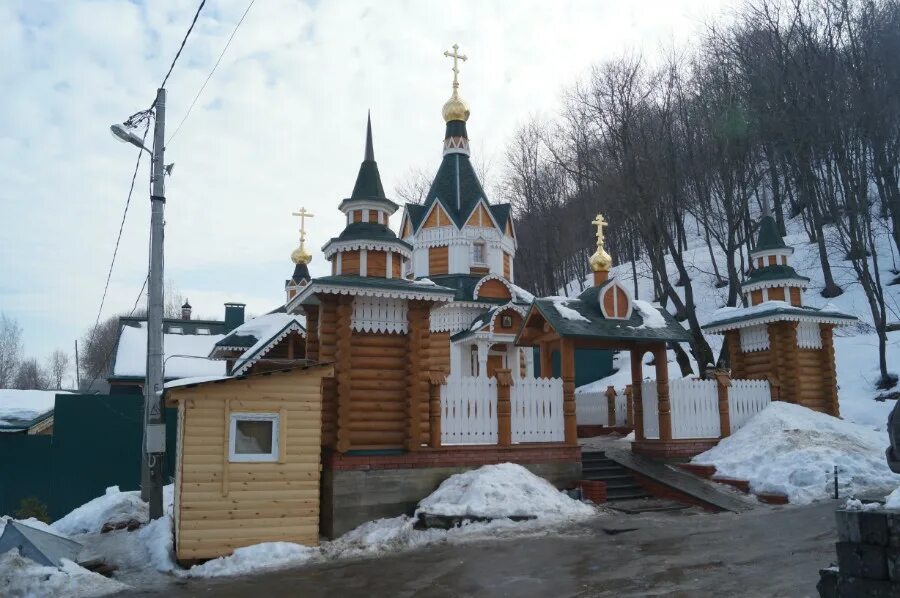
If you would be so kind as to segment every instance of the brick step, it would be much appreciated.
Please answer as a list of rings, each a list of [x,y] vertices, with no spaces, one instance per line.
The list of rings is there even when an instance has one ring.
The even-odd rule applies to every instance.
[[[582,463],[590,463],[607,462],[612,461],[602,453],[596,454],[582,453]]]
[[[750,493],[749,481],[745,480],[716,476],[714,476],[710,479],[715,482],[728,485],[733,487],[745,493]]]
[[[585,472],[589,472],[603,474],[611,474],[628,473],[621,466],[615,465],[604,465],[598,466],[590,465],[584,466],[583,464],[582,471]]]
[[[708,465],[688,463],[677,463],[676,467],[699,477],[709,479],[716,475],[717,470],[714,465]]]
[[[625,489],[619,488],[607,488],[607,501],[629,500],[650,497],[642,488],[638,487],[638,488]]]
[[[761,502],[768,504],[775,505],[781,505],[788,504],[789,502],[788,496],[782,494],[774,493],[761,493],[756,495],[757,499]]]
[[[582,479],[604,481],[613,483],[622,481],[633,482],[633,477],[627,473],[605,474],[598,474],[591,472],[582,472]]]

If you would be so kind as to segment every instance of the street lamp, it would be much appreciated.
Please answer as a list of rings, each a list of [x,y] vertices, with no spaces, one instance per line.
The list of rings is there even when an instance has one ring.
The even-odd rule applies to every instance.
[[[117,124],[110,125],[110,130],[114,138],[122,142],[129,143],[148,152],[152,157],[152,152],[144,146],[141,139],[129,128],[123,124]]]

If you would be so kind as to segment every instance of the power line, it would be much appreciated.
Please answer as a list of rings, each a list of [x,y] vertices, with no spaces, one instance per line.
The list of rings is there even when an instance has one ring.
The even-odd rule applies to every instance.
[[[165,145],[168,146],[179,132],[182,126],[187,119],[196,103],[219,65],[225,53],[233,40],[238,29],[243,22],[249,11],[255,2],[255,0],[251,0],[243,14],[235,26],[231,34],[218,58],[204,82],[193,99],[184,116]]]
[[[109,267],[106,281],[100,304],[95,321],[94,332],[96,332],[105,302],[112,274],[126,219],[134,189],[138,172],[143,154],[143,150],[139,149],[135,167],[128,192],[112,257]],[[149,120],[147,122],[142,139],[142,146],[146,139],[149,129]]]
[[[190,35],[196,23],[200,13],[206,2],[206,0],[201,0],[200,4],[186,33],[174,58],[159,88],[164,88],[167,81],[173,70],[175,65],[179,58],[188,38]],[[155,98],[151,108],[155,106],[156,101]]]

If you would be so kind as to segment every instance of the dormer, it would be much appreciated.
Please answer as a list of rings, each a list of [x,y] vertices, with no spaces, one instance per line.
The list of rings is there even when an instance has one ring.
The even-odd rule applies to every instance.
[[[630,295],[624,286],[617,280],[613,279],[608,281],[601,288],[597,299],[600,306],[603,317],[607,319],[618,319],[627,320],[631,318],[633,307]]]

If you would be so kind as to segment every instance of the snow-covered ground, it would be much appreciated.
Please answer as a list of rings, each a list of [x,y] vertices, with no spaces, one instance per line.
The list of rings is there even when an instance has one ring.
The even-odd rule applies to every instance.
[[[832,490],[834,465],[838,467],[839,490],[843,496],[867,493],[886,493],[900,484],[900,476],[891,472],[886,463],[884,454],[886,439],[883,434],[866,427],[795,405],[782,402],[773,402],[736,432],[711,449],[695,457],[691,462],[716,465],[718,475],[748,480],[752,493],[769,492],[786,494],[792,504],[806,504],[815,500],[827,498]]]
[[[449,477],[432,495],[421,501],[419,510],[434,515],[490,517],[492,521],[468,523],[452,529],[414,529],[418,514],[377,520],[362,525],[341,537],[312,548],[287,542],[269,542],[238,549],[233,554],[184,570],[174,562],[172,547],[172,485],[166,487],[164,498],[166,515],[134,532],[120,530],[101,535],[98,530],[108,521],[147,520],[147,508],[136,492],[119,492],[117,488],[108,489],[106,494],[83,505],[50,526],[36,522],[36,526],[72,537],[86,545],[86,551],[100,556],[119,568],[113,580],[91,573],[70,562],[62,569],[41,567],[13,552],[0,556],[0,596],[96,596],[123,590],[122,582],[132,586],[161,588],[176,578],[233,576],[327,560],[379,555],[441,543],[455,543],[500,537],[520,537],[524,535],[545,533],[554,526],[585,519],[598,513],[593,507],[572,499],[523,467],[509,463],[489,466]],[[529,521],[515,522],[508,517],[531,517]]]
[[[839,297],[825,299],[819,294],[824,285],[816,244],[809,243],[799,221],[789,221],[786,242],[795,249],[789,263],[802,275],[811,278],[810,287],[803,295],[804,305],[820,308],[830,303],[836,309],[860,318],[860,325],[835,330],[835,349],[841,415],[844,419],[878,430],[885,430],[887,414],[893,406],[893,401],[878,402],[873,399],[880,393],[874,386],[878,378],[878,340],[871,327],[872,320],[865,294],[856,280],[850,263],[842,260],[837,252],[830,253],[833,276],[845,292]],[[708,249],[699,236],[691,236],[685,258],[691,279],[700,323],[708,322],[716,310],[724,306],[727,298],[727,288],[716,288],[712,264]],[[615,374],[578,389],[582,391],[603,390],[609,385],[621,388],[630,383],[630,358],[627,352],[619,352],[614,359]],[[900,269],[900,258],[896,257],[890,235],[882,234],[879,238],[880,263],[882,279],[886,282],[896,278],[891,270]],[[894,373],[900,373],[900,332],[892,332],[888,336],[887,360]],[[648,265],[638,262],[638,299],[647,300],[652,299],[652,284]],[[900,321],[900,285],[885,286],[891,321]],[[611,273],[633,292],[634,288],[631,263],[627,262],[614,267]],[[591,284],[590,276],[580,286],[576,281],[567,286],[566,295],[575,295]],[[716,357],[722,345],[722,336],[710,334],[706,337]],[[669,376],[677,377],[679,370],[670,350]],[[672,280],[679,278],[674,264],[667,258],[668,276]],[[716,258],[720,272],[724,275],[724,254],[716,250]],[[643,368],[645,378],[655,378],[654,368],[645,364]],[[691,363],[697,373],[697,364]]]

